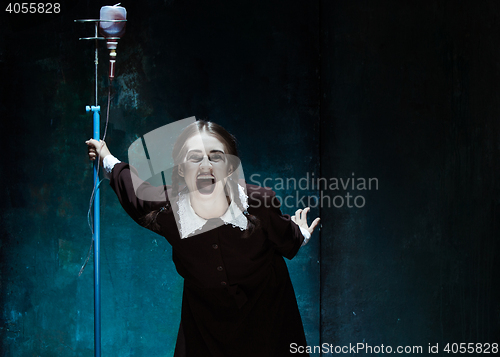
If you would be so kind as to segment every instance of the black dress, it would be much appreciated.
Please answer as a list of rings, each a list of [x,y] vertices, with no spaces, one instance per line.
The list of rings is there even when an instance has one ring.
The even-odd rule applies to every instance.
[[[281,213],[275,194],[271,189],[247,184],[248,212],[258,217],[262,226],[247,238],[241,238],[244,232],[239,228],[224,224],[195,236],[181,239],[171,207],[165,197],[164,187],[158,188],[146,184],[140,189],[157,191],[161,201],[149,202],[138,199],[134,191],[129,164],[119,163],[113,168],[110,183],[124,209],[138,224],[144,215],[167,204],[167,209],[158,215],[157,222],[161,228],[158,233],[165,237],[171,245],[173,258],[177,271],[184,279],[181,321],[176,347],[175,356],[200,357],[208,356],[219,357],[276,357],[292,355],[290,345],[306,346],[305,335],[295,296],[284,257],[291,259],[296,255],[304,239],[299,228],[289,216]],[[208,220],[206,224],[213,224],[215,220]]]

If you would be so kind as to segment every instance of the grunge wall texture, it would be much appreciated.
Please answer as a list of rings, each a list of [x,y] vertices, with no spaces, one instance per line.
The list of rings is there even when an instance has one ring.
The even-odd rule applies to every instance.
[[[427,4],[414,1],[176,1],[122,2],[128,12],[127,32],[119,42],[117,74],[106,141],[116,157],[127,161],[127,148],[136,138],[160,126],[192,115],[220,123],[239,138],[245,175],[259,174],[258,180],[308,177],[339,178],[378,178],[378,190],[323,190],[326,196],[362,195],[366,202],[363,208],[329,205],[313,208],[313,215],[321,214],[322,228],[289,265],[310,345],[358,343],[423,346],[427,356],[427,343],[500,342],[499,241],[499,152],[500,148],[498,42],[500,6],[495,2],[439,1]],[[91,116],[84,111],[85,105],[93,104],[93,43],[77,40],[93,34],[93,27],[73,23],[74,19],[98,17],[99,7],[110,3],[84,0],[64,3],[60,15],[32,16],[2,12],[0,46],[2,156],[0,202],[2,222],[0,233],[0,356],[93,356],[92,259],[81,277],[77,276],[91,242],[86,216],[93,178],[83,142],[91,136]],[[171,250],[165,240],[139,227],[124,213],[110,188],[104,182],[102,193],[103,354],[117,356],[172,356],[179,319],[181,282],[171,261]],[[106,52],[101,44],[99,88],[101,108],[106,105]],[[277,188],[279,195],[319,196],[317,188],[302,190]],[[294,207],[283,207],[285,213],[294,213]]]

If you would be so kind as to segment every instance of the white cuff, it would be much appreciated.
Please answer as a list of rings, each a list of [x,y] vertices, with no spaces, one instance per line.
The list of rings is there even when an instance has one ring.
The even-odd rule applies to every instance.
[[[103,160],[103,166],[106,173],[110,174],[112,171],[113,167],[122,161],[119,160],[115,157],[113,155],[109,154],[110,155],[105,156]]]
[[[311,235],[308,230],[304,228],[299,226],[300,229],[304,237],[304,240],[301,246],[303,246],[307,244],[309,239],[310,239]]]

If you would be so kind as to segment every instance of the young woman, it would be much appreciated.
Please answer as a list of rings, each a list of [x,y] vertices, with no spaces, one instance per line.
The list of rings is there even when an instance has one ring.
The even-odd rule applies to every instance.
[[[306,346],[304,330],[284,257],[292,259],[319,223],[319,217],[308,227],[307,216],[309,208],[297,210],[293,217],[281,213],[278,200],[272,190],[240,182],[237,175],[239,162],[235,138],[220,126],[212,122],[196,121],[185,129],[176,141],[172,156],[177,167],[172,172],[172,187],[154,187],[140,180],[132,168],[113,157],[103,141],[88,140],[89,159],[99,158],[106,171],[110,173],[110,184],[126,212],[138,223],[165,237],[172,247],[173,260],[178,272],[184,279],[181,322],[174,356],[201,357],[207,356],[222,357],[240,356],[257,357],[276,357],[292,355],[290,345]]]

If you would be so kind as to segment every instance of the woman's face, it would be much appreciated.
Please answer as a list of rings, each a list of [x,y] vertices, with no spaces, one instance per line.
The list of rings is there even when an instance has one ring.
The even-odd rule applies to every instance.
[[[185,144],[186,156],[184,157],[183,164],[179,165],[179,175],[183,177],[189,190],[191,195],[191,199],[210,200],[224,193],[224,189],[227,177],[231,174],[231,170],[223,143],[220,140],[204,131],[188,139]]]

